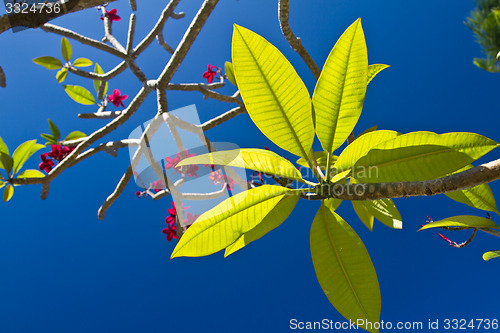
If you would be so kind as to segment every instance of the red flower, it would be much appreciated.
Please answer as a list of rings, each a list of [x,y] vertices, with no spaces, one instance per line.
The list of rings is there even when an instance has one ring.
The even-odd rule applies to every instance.
[[[206,78],[209,84],[212,83],[215,76],[220,69],[219,68],[215,66],[210,66],[212,65],[208,64],[207,71],[203,73],[203,78]],[[214,70],[215,68],[215,72]]]
[[[187,175],[190,177],[198,177],[197,172],[199,170],[199,166],[197,165],[189,165],[187,168]]]
[[[114,21],[120,21],[121,19],[121,17],[117,15],[116,16],[117,10],[118,9],[111,9],[109,12],[105,9],[106,14],[105,15],[110,19],[111,23]],[[103,16],[101,16],[100,19],[103,20],[104,20]]]
[[[122,101],[129,97],[127,96],[129,95],[121,95],[120,90],[116,89],[115,89],[112,95],[108,96],[108,100],[112,103],[117,107],[121,105],[123,107],[125,107]]]
[[[49,173],[54,165],[54,161],[50,159],[47,159],[47,155],[50,153],[45,153],[41,155],[41,159],[42,161],[39,165],[39,170],[43,170],[47,173]]]
[[[177,227],[174,225],[170,225],[169,223],[168,228],[164,228],[162,231],[166,236],[167,241],[171,241],[173,239],[171,238],[177,239],[177,235],[176,231]]]

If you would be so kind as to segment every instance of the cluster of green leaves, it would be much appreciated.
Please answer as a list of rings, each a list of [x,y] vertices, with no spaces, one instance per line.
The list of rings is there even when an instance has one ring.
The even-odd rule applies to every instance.
[[[58,128],[49,118],[48,121],[49,127],[51,134],[47,134],[45,133],[41,134],[41,137],[48,141],[44,144],[46,145],[53,144],[55,145],[60,144],[61,138],[60,130]],[[87,136],[86,134],[80,131],[73,131],[67,135],[63,141],[69,141],[78,139],[83,138]]]
[[[78,58],[71,64],[72,52],[73,54],[71,45],[67,39],[64,36],[61,41],[61,56],[67,62],[64,64],[57,58],[50,56],[44,56],[33,59],[33,62],[50,70],[59,70],[56,75],[57,82],[61,83],[65,80],[68,74],[68,68],[72,66],[77,67],[86,67],[90,66],[94,63],[86,58]],[[85,105],[93,105],[97,104],[96,100],[90,91],[83,87],[75,85],[63,85],[63,87],[70,98],[72,98],[77,103]],[[104,74],[104,72],[98,63],[95,63],[94,69],[94,73],[99,74]],[[100,84],[104,84],[99,80],[94,80],[94,87],[97,94],[100,88]],[[103,96],[105,96],[109,84],[106,81],[105,84]]]
[[[10,200],[14,193],[14,186],[11,181],[15,178],[43,178],[45,175],[38,170],[30,169],[20,172],[21,169],[29,158],[39,150],[45,147],[44,145],[38,143],[34,140],[27,141],[18,146],[11,156],[8,147],[0,137],[0,169],[4,170],[0,174],[0,188],[5,187],[3,194],[3,201],[6,202]]]
[[[487,58],[474,58],[474,64],[480,68],[492,72],[500,72],[500,67],[498,63],[498,58],[500,55],[500,0],[476,0],[477,7],[470,14],[465,23],[474,33],[477,41],[481,46]]]
[[[231,74],[239,89],[249,115],[260,131],[279,147],[299,157],[297,163],[310,168],[317,178],[317,182],[304,179],[293,163],[270,151],[258,149],[244,149],[217,152],[189,158],[180,162],[177,166],[195,164],[215,164],[251,169],[305,184],[301,189],[270,185],[257,187],[229,198],[200,216],[179,241],[171,257],[209,255],[224,249],[226,256],[242,248],[280,225],[290,215],[303,192],[319,193],[322,188],[340,183],[364,183],[410,181],[435,179],[470,167],[470,163],[497,147],[498,143],[475,133],[450,133],[414,132],[406,134],[373,128],[366,131],[351,143],[338,155],[333,154],[350,136],[361,114],[367,86],[374,76],[388,66],[380,64],[369,65],[364,34],[359,18],[342,35],[328,56],[311,98],[306,87],[292,66],[280,51],[262,37],[238,25],[234,27],[232,46],[232,66],[226,64],[226,72]],[[331,198],[323,201],[312,223],[310,235],[311,255],[319,283],[333,306],[347,319],[354,321],[377,322],[380,316],[381,300],[377,276],[369,255],[362,241],[349,224],[335,212],[342,200]],[[402,219],[392,199],[353,202],[353,206],[363,223],[372,231],[374,218],[393,228],[402,228]],[[457,192],[450,198],[478,208],[496,211],[494,199],[488,186],[482,185],[474,189]],[[314,152],[312,147],[316,135],[324,151]],[[376,172],[365,172],[373,168]]]

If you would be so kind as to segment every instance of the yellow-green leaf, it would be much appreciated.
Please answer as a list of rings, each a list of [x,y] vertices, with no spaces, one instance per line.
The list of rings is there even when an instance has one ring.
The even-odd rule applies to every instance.
[[[69,61],[71,61],[70,60],[72,56],[72,48],[68,40],[64,37],[62,37],[61,44],[61,53],[64,60]]]
[[[87,67],[92,65],[93,63],[92,61],[86,58],[77,58],[73,63],[74,66],[79,67]]]
[[[362,201],[362,203],[371,215],[372,215],[378,220],[387,226],[391,228],[398,229],[402,229],[402,219],[400,214],[394,203],[391,199],[382,199],[380,200],[366,201]]]
[[[363,223],[370,231],[373,231],[374,217],[367,209],[364,204],[360,201],[355,200],[351,200],[352,204],[355,211],[358,217]]]
[[[6,183],[0,180],[0,189],[4,187]]]
[[[48,118],[49,127],[52,135],[56,142],[60,140],[60,132],[57,126],[49,119]]]
[[[20,173],[17,177],[18,178],[41,178],[45,177],[45,174],[44,174],[38,170],[33,169],[29,169]]]
[[[2,138],[0,136],[0,167],[1,169],[5,169],[1,156],[4,155],[9,156],[9,151],[7,146],[4,142]]]
[[[359,137],[345,148],[340,155],[336,160],[334,166],[337,170],[342,171],[348,170],[352,168],[359,159],[363,156],[373,147],[385,141],[396,138],[399,134],[398,132],[389,130],[382,130],[378,131],[373,131],[365,134]]]
[[[104,72],[103,70],[97,62],[95,63],[94,72],[97,74],[104,74]],[[102,81],[98,80],[93,80],[93,82],[96,93],[98,93]],[[108,88],[108,84],[106,80],[104,90],[104,96],[106,93]]]
[[[442,227],[469,228],[495,228],[499,229],[500,227],[496,224],[490,219],[482,217],[473,216],[465,215],[460,215],[462,216],[457,216],[446,218],[442,220],[429,223],[423,226],[419,231],[431,228]]]
[[[324,151],[331,153],[344,143],[354,128],[360,116],[365,96],[367,83],[368,63],[367,52],[364,34],[359,18],[345,31],[335,45],[326,61],[315,88],[312,100],[316,119],[316,132]]]
[[[5,187],[3,195],[3,200],[4,202],[8,202],[12,197],[14,193],[14,187],[10,184]]]
[[[249,30],[238,25],[234,25],[232,48],[233,68],[238,87],[249,115],[261,132],[281,148],[301,157],[307,158],[314,139],[314,129],[310,96],[306,87],[292,66],[279,50],[262,37]]]
[[[384,64],[373,64],[368,66],[368,82],[366,83],[370,83],[373,78],[380,72],[384,69],[385,69],[391,66]]]
[[[12,159],[8,154],[1,151],[0,152],[0,167],[5,170],[10,176],[11,170],[12,172],[13,163]]]
[[[454,200],[458,202],[463,203],[472,207],[488,211],[498,212],[495,199],[492,190],[488,184],[483,184],[467,189],[458,191],[445,193],[445,195]],[[453,173],[457,173],[473,168],[472,164],[467,166]]]
[[[490,251],[483,254],[483,259],[486,261],[488,261],[492,259],[500,257],[500,251]]]
[[[285,195],[279,202],[264,218],[264,219],[253,228],[243,234],[233,243],[227,247],[224,256],[226,257],[242,248],[252,242],[260,238],[283,223],[290,214],[300,198],[299,195]]]
[[[236,80],[234,76],[234,72],[232,63],[227,61],[225,63],[225,75],[226,75],[228,80],[234,85],[236,86]]]
[[[439,134],[428,132],[412,132],[381,143],[375,146],[355,163],[353,176],[362,183],[379,182],[415,181],[435,179],[448,174],[466,166],[490,151],[498,147],[498,143],[479,134],[463,132],[458,132]]]
[[[66,78],[68,74],[68,72],[67,68],[62,68],[62,69],[58,71],[56,75],[56,79],[58,83],[62,83]]]
[[[64,88],[69,97],[73,99],[75,102],[86,105],[91,105],[96,104],[95,100],[91,93],[86,89],[80,86],[70,85],[63,85]]]
[[[314,155],[317,163],[321,169],[325,170],[327,166],[326,167],[327,161],[327,153],[322,151],[317,151],[319,152],[314,152]],[[301,157],[295,162],[298,164],[305,167],[309,167],[306,160],[305,159]],[[335,162],[338,157],[339,156],[332,155],[334,156],[331,156],[333,162]]]
[[[60,60],[56,58],[49,56],[44,56],[33,59],[33,62],[46,68],[50,70],[55,70],[59,69],[63,66]]]
[[[78,139],[83,138],[88,136],[84,133],[80,131],[73,131],[63,140],[65,141],[69,141]]]
[[[311,226],[310,240],[311,254],[317,278],[325,294],[334,307],[348,320],[355,322],[359,319],[361,321],[374,323],[380,321],[381,299],[378,280],[370,257],[362,241],[352,228],[338,215],[322,204]],[[371,332],[377,332],[377,329],[370,329],[362,324],[361,327]]]
[[[271,151],[259,149],[236,149],[225,151],[215,152],[192,157],[183,160],[176,165],[178,166],[182,166],[194,164],[210,164],[237,167],[253,170],[294,180],[303,181],[302,177],[300,173],[291,162],[278,155]]]
[[[22,167],[27,160],[36,152],[41,149],[45,147],[44,145],[36,143],[36,140],[31,140],[23,143],[17,147],[12,156],[13,164],[13,168],[14,174],[18,172]]]
[[[285,195],[289,195],[293,193],[298,194],[296,190],[287,189],[280,186],[264,185],[259,187],[234,195],[199,217],[184,234],[173,251],[171,258],[183,256],[188,256],[188,257],[209,255],[219,251],[231,245],[243,235],[257,226],[266,216],[281,200]]]

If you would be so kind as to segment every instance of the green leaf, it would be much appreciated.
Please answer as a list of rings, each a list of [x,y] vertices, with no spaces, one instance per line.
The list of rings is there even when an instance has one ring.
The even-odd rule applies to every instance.
[[[44,174],[38,170],[33,169],[29,169],[20,173],[17,177],[18,178],[41,178],[45,177],[45,174]]]
[[[364,204],[360,201],[355,200],[351,200],[352,204],[355,211],[358,217],[363,223],[370,231],[373,231],[374,217],[367,209]]]
[[[234,85],[237,86],[235,76],[234,78],[234,73],[233,66],[231,62],[226,61],[225,64],[225,74],[230,82]]]
[[[58,83],[62,83],[66,78],[68,74],[68,72],[67,68],[62,68],[61,70],[57,72],[56,77],[56,79]]]
[[[412,132],[381,143],[375,146],[366,154],[357,161],[354,167],[355,172],[353,176],[362,183],[381,182],[417,181],[436,179],[466,166],[498,146],[496,142],[478,134],[463,132],[459,132],[440,134],[429,132]]]
[[[372,79],[380,72],[384,69],[385,69],[391,66],[384,64],[373,64],[368,66],[368,79],[367,84],[371,82]]]
[[[0,181],[0,189],[4,187],[6,183],[2,181]]]
[[[359,133],[358,138],[366,134],[377,130],[378,129],[378,125],[376,125],[374,126],[369,128],[364,131],[360,134]]]
[[[262,37],[249,30],[234,24],[232,48],[233,68],[238,87],[249,115],[261,132],[281,148],[306,159],[311,148],[314,138],[314,129],[310,96],[306,87],[292,66],[279,50]]]
[[[344,143],[354,128],[360,116],[365,96],[367,83],[368,63],[366,44],[360,18],[345,31],[335,45],[326,61],[315,88],[312,100],[314,106],[316,131],[324,151],[331,153]]]
[[[93,63],[92,61],[86,58],[77,58],[73,63],[74,66],[79,67],[87,67],[92,65]]]
[[[98,63],[97,62],[95,63],[94,72],[97,74],[104,74],[104,72]],[[93,80],[93,82],[96,93],[98,93],[102,81],[98,80]],[[106,80],[104,91],[104,96],[106,93],[108,88],[108,84]]]
[[[64,37],[62,37],[61,44],[61,53],[64,60],[69,61],[71,61],[70,60],[72,56],[72,48],[68,40]]]
[[[88,136],[84,133],[80,131],[73,131],[63,140],[65,141],[69,141],[78,139],[83,138]]]
[[[22,167],[27,160],[36,152],[41,149],[45,147],[44,145],[36,143],[36,140],[31,140],[23,143],[17,147],[12,156],[13,164],[13,168],[14,174],[18,172]]]
[[[14,193],[14,187],[10,184],[6,186],[4,190],[3,199],[4,202],[8,202],[12,197]]]
[[[243,234],[233,243],[227,247],[224,256],[224,258],[254,241],[260,238],[283,223],[289,216],[296,205],[300,197],[297,195],[285,195],[273,209],[265,216],[263,220],[252,229]]]
[[[439,227],[445,227],[468,228],[495,228],[500,229],[500,227],[494,223],[491,219],[481,217],[466,215],[461,215],[447,218],[442,220],[429,223],[423,226],[419,231],[422,230]]]
[[[324,205],[329,209],[332,211],[334,211],[339,207],[343,200],[339,199],[329,198],[331,199],[327,199],[323,200]]]
[[[317,163],[321,169],[326,170],[327,165],[327,153],[322,151],[317,151],[319,152],[314,152],[314,155]],[[301,157],[295,162],[298,164],[305,167],[309,167],[306,160],[305,159]],[[334,155],[331,157],[333,162],[335,162],[338,157]]]
[[[370,149],[376,146],[382,142],[396,138],[399,134],[398,132],[389,130],[382,130],[378,131],[373,131],[359,137],[345,148],[335,162],[334,167],[338,170],[343,171],[351,169],[361,157],[365,155]]]
[[[75,102],[86,105],[91,105],[96,104],[96,102],[94,98],[90,92],[86,89],[80,86],[70,85],[63,85],[64,88],[69,97],[73,99]]]
[[[188,158],[183,160],[176,165],[178,166],[182,166],[194,164],[210,164],[237,167],[253,170],[286,178],[301,181],[303,181],[301,174],[292,163],[271,151],[259,149],[236,149],[234,150],[223,151],[205,154]]]
[[[1,169],[5,169],[1,156],[4,154],[8,156],[9,156],[9,151],[7,146],[4,142],[2,138],[0,136],[0,167]]]
[[[57,140],[55,140],[55,139],[52,135],[43,133],[42,132],[41,137],[48,141],[47,142],[46,145],[49,144],[57,144]]]
[[[49,119],[48,118],[49,127],[52,134],[52,135],[56,141],[59,141],[60,139],[60,132],[56,125]]]
[[[184,234],[173,251],[171,258],[183,256],[205,256],[219,251],[231,245],[243,235],[257,226],[285,196],[294,193],[298,194],[296,190],[291,190],[278,186],[265,185],[243,192],[237,194],[227,199],[212,209],[200,216],[196,221]]]
[[[56,58],[49,56],[44,56],[33,59],[33,62],[46,68],[50,70],[55,70],[59,69],[63,66],[60,60]]]
[[[317,278],[325,294],[329,300],[344,318],[355,322],[359,319],[368,322],[374,323],[380,321],[381,299],[377,276],[368,252],[361,240],[352,228],[338,215],[322,204],[312,224],[310,236],[311,255]],[[371,332],[378,332],[374,329],[367,329]],[[368,327],[361,325],[364,329]]]
[[[0,152],[0,167],[5,170],[9,176],[12,170],[13,164],[12,158],[7,154],[3,152]]]
[[[445,193],[445,195],[452,199],[456,201],[470,206],[475,208],[484,210],[489,211],[498,212],[495,199],[492,190],[488,184],[483,184],[467,189],[458,191]],[[453,173],[457,173],[473,168],[472,164],[465,167]]]
[[[483,259],[486,261],[490,261],[488,260],[492,259],[500,257],[500,251],[490,251],[483,254]]]
[[[387,226],[394,229],[402,229],[402,219],[400,214],[394,203],[391,199],[383,199],[379,200],[367,201],[362,201],[362,203],[367,210],[372,215],[378,220]]]

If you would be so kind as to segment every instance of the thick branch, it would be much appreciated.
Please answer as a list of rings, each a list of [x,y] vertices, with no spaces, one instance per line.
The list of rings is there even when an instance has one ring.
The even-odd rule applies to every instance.
[[[462,190],[500,179],[500,159],[498,159],[471,169],[452,175],[433,180],[423,181],[383,183],[359,184],[327,184],[319,185],[316,189],[316,193],[310,193],[304,194],[304,197],[313,200],[318,200],[326,198],[338,198],[344,200],[375,200],[387,198],[397,198],[413,196],[430,196],[438,194]]]
[[[308,67],[317,81],[318,77],[319,78],[321,71],[317,65],[302,44],[300,38],[296,37],[290,27],[289,22],[289,0],[279,0],[279,7],[278,9],[280,26],[283,34],[293,50],[299,54]]]

